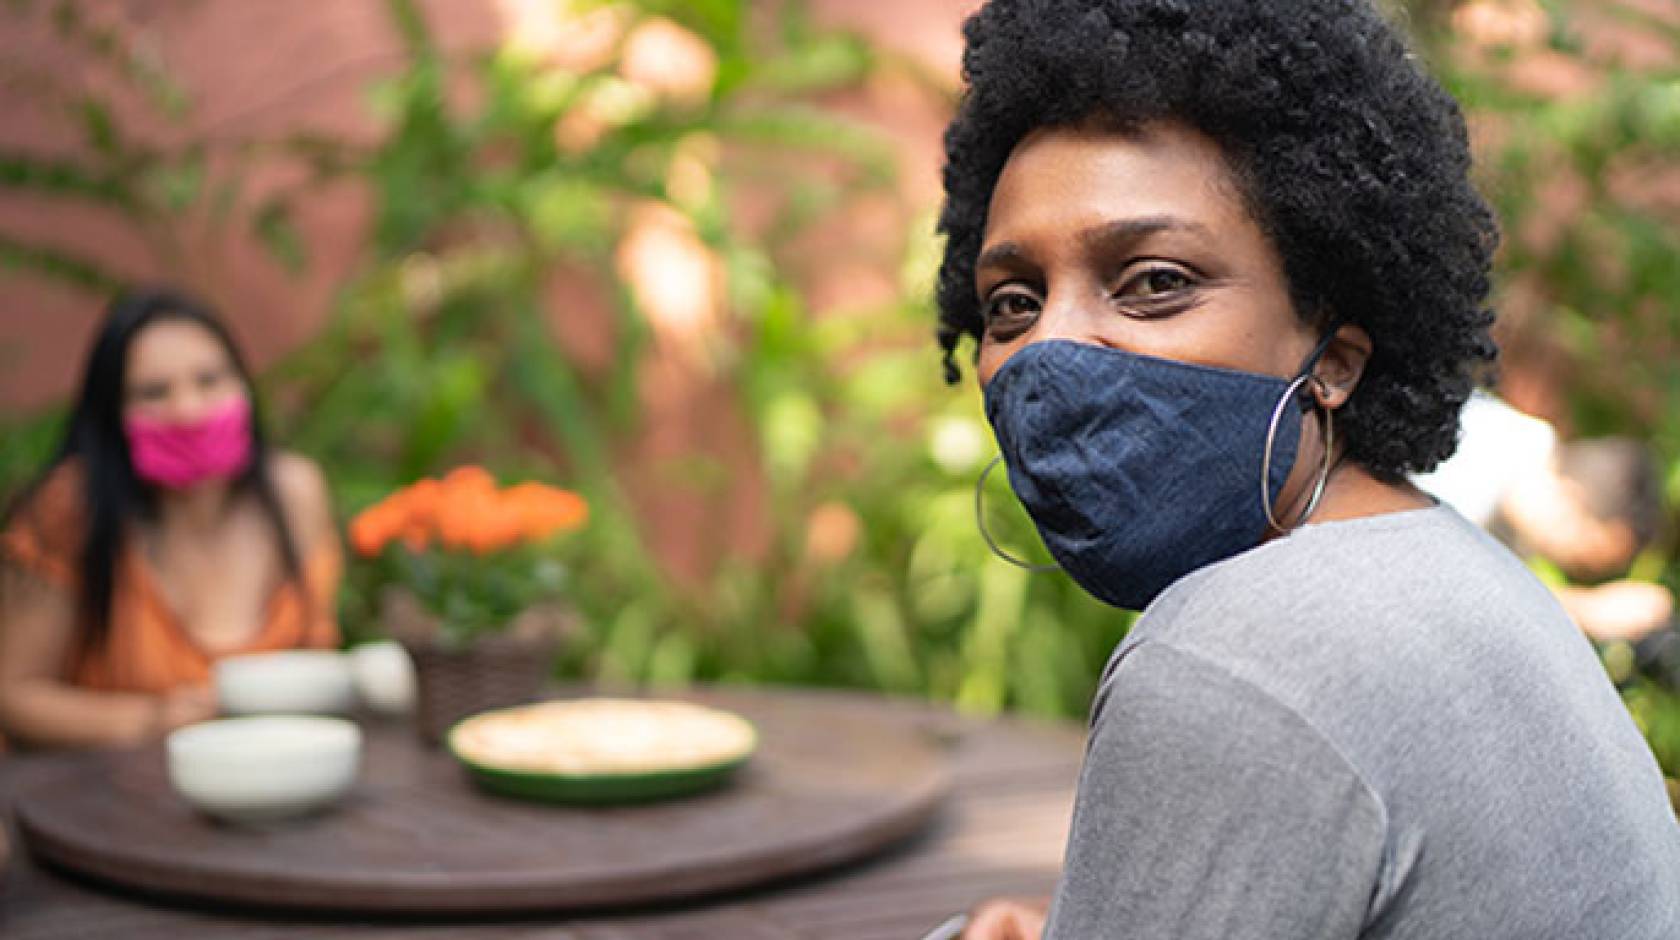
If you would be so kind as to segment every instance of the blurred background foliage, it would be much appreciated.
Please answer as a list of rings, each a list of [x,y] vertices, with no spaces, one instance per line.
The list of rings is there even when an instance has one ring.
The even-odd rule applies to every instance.
[[[65,100],[81,114],[87,159],[55,162],[0,151],[0,185],[120,206],[143,232],[189,208],[256,233],[280,262],[300,271],[313,262],[284,189],[252,205],[237,199],[237,171],[206,184],[207,160],[235,167],[281,152],[309,167],[295,190],[359,180],[374,200],[370,241],[325,330],[262,377],[270,421],[281,440],[325,465],[345,518],[401,484],[466,462],[578,489],[592,501],[593,521],[565,550],[585,628],[564,654],[567,674],[662,684],[714,679],[862,686],[951,700],[970,710],[1082,715],[1104,661],[1130,619],[1087,598],[1063,576],[1030,576],[991,557],[975,527],[974,481],[994,449],[972,386],[945,387],[933,345],[930,287],[937,256],[930,206],[906,205],[883,134],[824,104],[887,73],[949,100],[949,88],[858,36],[817,28],[797,3],[653,0],[572,3],[567,56],[540,55],[516,42],[464,58],[444,54],[412,0],[386,0],[404,51],[402,67],[367,91],[382,130],[369,142],[318,136],[145,145],[125,137],[97,94]],[[1680,501],[1680,227],[1680,12],[1665,0],[1617,3],[1419,0],[1394,6],[1470,115],[1483,182],[1507,227],[1498,280],[1508,395],[1553,406],[1567,434],[1631,433],[1653,441],[1668,468],[1671,503]],[[888,248],[891,290],[818,312],[796,256],[810,233],[886,202],[901,228]],[[168,121],[192,102],[163,71],[61,4],[52,6],[57,29],[105,58]],[[0,437],[0,494],[37,471],[57,439],[59,413],[10,422]],[[41,246],[0,240],[0,260],[102,291],[121,281],[93,262]],[[1628,700],[1671,774],[1680,766],[1680,700],[1636,683]],[[662,398],[702,398],[707,447],[648,447]],[[703,565],[673,566],[659,546],[674,507],[700,513],[700,527],[745,532],[702,545]],[[985,506],[995,531],[1020,554],[1043,557],[1023,515],[995,473]],[[372,567],[352,568],[342,599],[343,624],[352,638],[378,631]],[[1665,545],[1646,567],[1676,587],[1674,552]],[[1608,22],[1646,55],[1589,39]]]
[[[1632,574],[1680,589],[1674,509],[1680,502],[1680,272],[1680,5],[1664,0],[1529,0],[1413,0],[1406,10],[1430,64],[1466,108],[1483,190],[1492,201],[1504,228],[1494,297],[1502,355],[1500,391],[1526,408],[1554,420],[1565,439],[1626,434],[1649,442],[1665,471],[1670,523],[1665,538],[1636,563]],[[1670,776],[1680,773],[1680,698],[1662,686],[1633,676],[1623,695]],[[1608,650],[1612,662],[1627,651]]]
[[[661,684],[713,679],[863,686],[948,699],[979,712],[1014,707],[1048,715],[1080,714],[1107,653],[1129,622],[1059,578],[1033,578],[990,558],[975,529],[973,483],[991,447],[974,390],[943,385],[926,300],[937,255],[927,211],[915,215],[889,298],[818,317],[778,255],[810,229],[864,201],[898,201],[891,147],[875,130],[821,107],[825,95],[857,87],[885,69],[925,82],[912,67],[850,35],[815,29],[794,3],[766,13],[732,1],[575,4],[579,35],[598,34],[565,66],[512,44],[465,62],[446,58],[410,0],[386,5],[405,46],[405,67],[368,93],[385,130],[372,145],[313,138],[275,143],[308,157],[313,185],[348,176],[364,179],[375,200],[369,260],[346,285],[329,328],[263,376],[270,421],[286,444],[323,462],[345,517],[399,485],[467,461],[483,464],[507,479],[545,479],[580,490],[592,501],[592,524],[566,546],[573,597],[587,627],[564,654],[567,673]],[[624,483],[637,470],[647,385],[674,371],[680,385],[739,415],[741,448],[661,457],[651,487],[700,503],[738,498],[730,479],[746,476],[759,502],[757,533],[694,576],[673,573],[655,550],[661,524]],[[53,445],[56,415],[7,429],[0,488],[27,477]],[[287,265],[310,263],[282,194],[244,220]],[[342,598],[342,622],[352,637],[378,631],[376,568],[353,565]],[[550,327],[577,316],[611,338],[607,356],[571,356]],[[1030,527],[998,473],[991,489],[995,528],[1030,543]]]

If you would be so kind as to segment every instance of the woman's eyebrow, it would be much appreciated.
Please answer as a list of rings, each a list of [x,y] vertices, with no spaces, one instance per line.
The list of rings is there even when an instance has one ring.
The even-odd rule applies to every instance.
[[[1211,237],[1211,230],[1202,223],[1172,215],[1158,215],[1115,220],[1099,224],[1083,230],[1078,236],[1079,242],[1087,251],[1112,252],[1117,246],[1131,244],[1152,235],[1164,232],[1183,232],[1205,237]],[[1003,242],[983,250],[975,261],[976,272],[990,267],[1015,268],[1031,265],[1031,259],[1026,250],[1016,242]]]
[[[1201,223],[1171,215],[1156,215],[1144,217],[1117,220],[1090,227],[1079,234],[1079,242],[1089,250],[1112,250],[1115,246],[1133,243],[1152,235],[1164,232],[1179,231],[1206,237],[1212,233]]]
[[[1030,259],[1026,251],[1015,242],[1003,242],[984,250],[976,259],[975,267],[976,271],[990,267],[1016,268],[1030,265]]]

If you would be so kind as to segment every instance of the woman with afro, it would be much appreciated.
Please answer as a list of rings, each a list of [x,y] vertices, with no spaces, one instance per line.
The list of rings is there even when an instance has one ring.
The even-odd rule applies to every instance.
[[[964,336],[975,340],[975,366],[1010,481],[1060,567],[1100,600],[1144,613],[1110,660],[1095,700],[1063,875],[1047,914],[1030,903],[996,902],[977,910],[966,935],[1158,938],[1680,938],[1680,834],[1657,764],[1578,629],[1518,560],[1466,520],[1405,482],[1453,453],[1461,406],[1495,359],[1486,300],[1496,222],[1467,179],[1470,161],[1461,112],[1366,0],[992,0],[966,23],[965,96],[947,133],[939,333],[952,379]]]

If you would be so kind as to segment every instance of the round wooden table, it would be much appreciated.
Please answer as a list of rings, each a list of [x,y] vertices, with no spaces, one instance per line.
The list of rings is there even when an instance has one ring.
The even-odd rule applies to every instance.
[[[136,937],[316,935],[321,936],[412,936],[443,916],[451,919],[438,929],[450,936],[533,935],[568,937],[914,937],[951,913],[990,895],[1048,893],[1056,876],[1082,743],[1082,729],[1070,724],[1041,724],[1016,720],[972,721],[916,703],[841,693],[780,691],[756,693],[788,716],[821,717],[831,726],[881,727],[880,721],[944,742],[953,794],[926,831],[874,858],[818,877],[807,876],[714,900],[649,911],[514,917],[496,912],[406,908],[407,921],[373,920],[209,904],[170,892],[118,887],[42,867],[15,843],[11,869],[0,888],[0,933],[8,937],[117,936]],[[15,756],[0,765],[0,797],[8,801],[56,776],[97,773],[114,759],[107,753]]]
[[[871,854],[922,828],[949,790],[943,745],[921,730],[881,715],[762,693],[707,691],[678,696],[742,714],[756,725],[761,742],[751,761],[725,786],[687,798],[618,808],[560,806],[498,796],[476,788],[448,752],[422,743],[408,724],[370,723],[358,785],[342,804],[319,816],[260,826],[223,825],[195,811],[171,789],[161,744],[113,759],[97,774],[70,772],[18,794],[13,811],[32,854],[57,866],[135,889],[206,901],[351,912],[422,914],[580,910],[660,904],[805,874]]]

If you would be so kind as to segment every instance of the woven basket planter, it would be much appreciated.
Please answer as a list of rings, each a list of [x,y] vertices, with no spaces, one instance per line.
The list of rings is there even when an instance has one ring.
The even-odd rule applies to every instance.
[[[450,728],[461,719],[486,710],[524,704],[537,700],[550,680],[563,635],[569,629],[570,617],[556,609],[533,610],[519,617],[505,630],[483,634],[464,644],[452,642],[440,631],[437,621],[407,593],[393,590],[382,597],[382,613],[388,633],[407,650],[415,665],[417,692],[415,718],[420,736],[433,745],[441,743]]]

